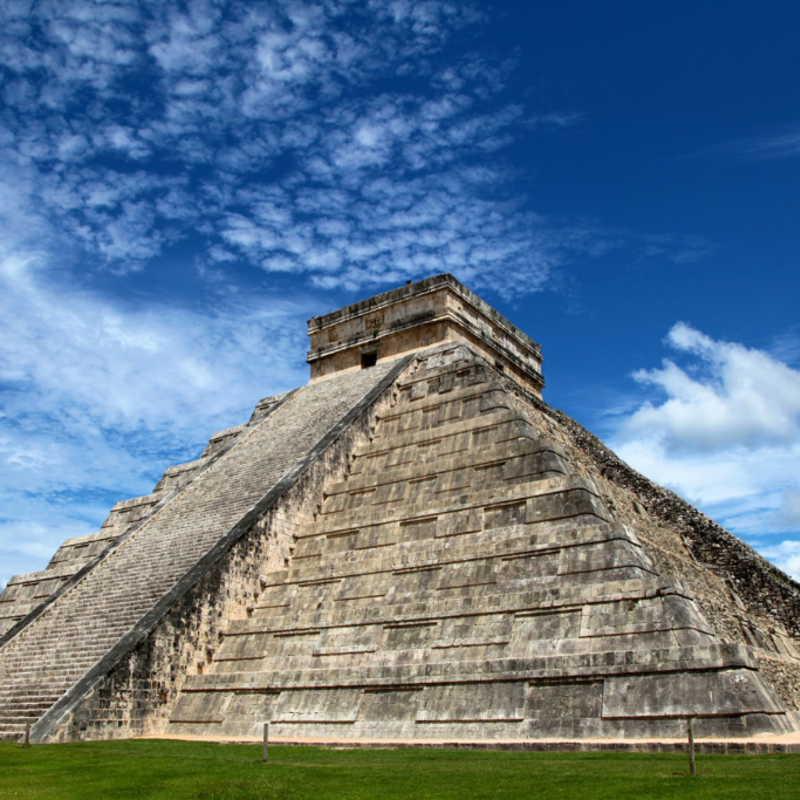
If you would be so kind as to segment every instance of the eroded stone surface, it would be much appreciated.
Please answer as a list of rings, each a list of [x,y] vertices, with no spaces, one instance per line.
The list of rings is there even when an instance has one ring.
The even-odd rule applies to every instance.
[[[462,345],[421,356],[417,370],[398,382],[396,406],[379,418],[370,442],[355,450],[348,480],[328,484],[315,523],[297,530],[295,554],[286,573],[276,573],[265,586],[252,616],[228,626],[210,670],[188,679],[169,724],[169,733],[257,736],[265,720],[277,737],[396,738],[503,738],[679,735],[686,715],[698,716],[698,730],[724,735],[790,730],[783,704],[756,670],[757,663],[746,647],[723,644],[684,585],[664,579],[633,528],[617,519],[593,476],[575,474],[564,446],[535,428],[484,361]],[[262,703],[235,701],[261,694]]]

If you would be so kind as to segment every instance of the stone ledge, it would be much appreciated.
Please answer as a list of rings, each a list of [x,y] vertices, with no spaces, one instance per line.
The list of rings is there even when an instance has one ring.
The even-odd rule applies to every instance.
[[[672,739],[654,740],[511,740],[480,741],[451,739],[447,740],[363,739],[301,738],[270,738],[270,745],[287,746],[313,746],[337,749],[385,749],[420,748],[483,750],[536,752],[618,752],[684,754],[688,753],[687,741]],[[751,739],[695,739],[695,752],[700,755],[743,755],[800,754],[800,736]],[[217,737],[216,736],[166,735],[137,737],[143,739],[152,739],[218,742],[222,744],[261,744],[261,737]]]

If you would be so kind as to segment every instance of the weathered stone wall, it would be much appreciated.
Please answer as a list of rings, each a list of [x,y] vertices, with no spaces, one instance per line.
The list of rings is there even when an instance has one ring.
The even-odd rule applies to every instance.
[[[506,387],[536,427],[561,443],[577,471],[596,480],[611,501],[611,508],[621,521],[635,528],[646,550],[663,575],[688,585],[714,631],[725,641],[745,644],[753,648],[759,659],[762,673],[791,709],[800,707],[800,585],[767,561],[747,545],[669,490],[657,485],[634,470],[578,423],[507,380]]]
[[[430,347],[415,358],[308,384],[256,437],[254,425],[269,409],[259,404],[249,424],[215,434],[203,456],[219,464],[200,481],[184,483],[203,460],[168,470],[153,495],[114,507],[123,528],[159,493],[178,486],[175,504],[156,511],[133,556],[121,549],[66,600],[10,648],[0,653],[0,701],[7,701],[6,721],[15,730],[43,674],[63,682],[69,693],[84,680],[80,704],[52,707],[41,724],[43,740],[99,739],[170,732],[251,736],[262,720],[276,722],[278,735],[440,737],[460,734],[470,738],[558,736],[674,736],[687,713],[700,716],[700,734],[729,735],[788,729],[794,723],[763,681],[748,647],[759,656],[761,674],[790,709],[800,708],[800,662],[796,648],[800,587],[683,500],[633,471],[576,422],[546,405],[465,342]],[[96,636],[111,619],[117,627],[113,649]],[[219,516],[245,488],[249,494]]]
[[[719,638],[699,612],[689,589],[678,579],[663,576],[644,552],[635,527],[622,524],[607,484],[591,477],[585,455],[577,476],[564,445],[570,438],[535,408],[517,408],[488,362],[461,342],[421,351],[418,371],[400,377],[397,406],[382,416],[369,442],[355,447],[350,475],[324,485],[324,501],[315,524],[298,526],[296,550],[287,569],[271,574],[251,617],[230,622],[213,664],[202,674],[189,674],[170,719],[170,731],[183,735],[255,737],[266,720],[274,736],[388,739],[600,737],[681,735],[687,714],[697,717],[697,735],[738,736],[791,730],[784,706],[766,685],[748,648]]]

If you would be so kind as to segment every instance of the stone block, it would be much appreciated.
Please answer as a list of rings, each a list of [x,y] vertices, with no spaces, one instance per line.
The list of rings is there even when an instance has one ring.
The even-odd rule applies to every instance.
[[[404,688],[393,687],[385,689],[369,689],[364,692],[359,709],[357,718],[358,722],[373,722],[382,723],[400,721],[412,722],[416,719],[422,694],[422,689],[412,687]]]
[[[231,692],[186,692],[181,695],[170,719],[176,723],[221,723],[225,717],[225,712],[233,696]]]
[[[676,674],[636,675],[606,679],[603,706],[603,717],[677,717],[753,713],[782,714],[783,707],[779,700],[764,684],[753,671],[740,669],[710,672],[688,672]]]
[[[357,716],[363,693],[362,689],[322,688],[320,689],[304,689],[281,692],[273,711],[272,721],[282,723],[298,723],[302,722],[329,723],[354,722]]]
[[[477,683],[427,687],[423,690],[417,717],[417,723],[489,721],[521,721],[524,717],[526,691],[527,687],[523,682],[515,683]]]

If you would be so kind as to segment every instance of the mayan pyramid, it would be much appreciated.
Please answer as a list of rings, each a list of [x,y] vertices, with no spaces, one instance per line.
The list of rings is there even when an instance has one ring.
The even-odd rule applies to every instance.
[[[249,422],[214,435],[198,460],[168,469],[151,494],[116,504],[99,533],[65,541],[45,571],[13,577],[0,598],[0,736],[19,737],[30,723],[33,741],[62,741],[147,735],[259,736],[265,721],[277,739],[477,741],[682,736],[686,717],[694,717],[697,736],[731,737],[786,733],[800,728],[800,586],[698,511],[629,468],[579,425],[543,402],[539,346],[448,274],[392,290],[309,322],[311,379],[305,387],[259,401]]]

